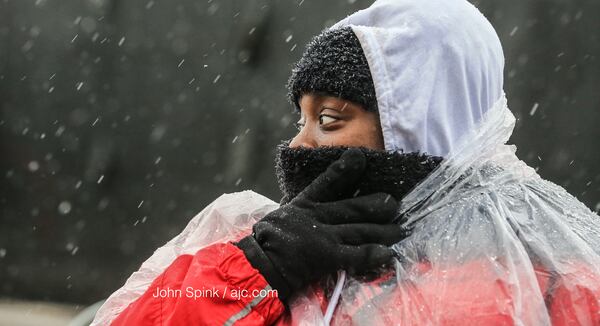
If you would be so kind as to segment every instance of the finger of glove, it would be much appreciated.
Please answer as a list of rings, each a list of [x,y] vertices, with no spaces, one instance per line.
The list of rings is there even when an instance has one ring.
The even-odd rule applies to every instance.
[[[357,183],[365,170],[366,160],[361,150],[354,148],[350,148],[343,153],[338,160],[335,161],[304,190],[297,196],[300,198],[305,198],[315,202],[327,202],[337,200],[349,196],[355,191]]]
[[[323,203],[319,204],[318,208],[321,214],[316,217],[319,221],[325,224],[371,223],[380,224],[385,224],[389,223],[395,218],[398,213],[399,204],[392,196],[384,193],[376,193],[368,195],[336,201],[337,202]]]
[[[388,224],[384,225],[365,223],[360,223],[358,224],[347,224],[331,226],[328,226],[333,233],[338,236],[342,243],[349,245],[353,245],[357,246],[365,244],[380,244],[390,246],[398,242],[407,237],[409,233],[407,230],[396,224]]]
[[[340,245],[339,248],[340,255],[339,256],[342,268],[349,271],[352,274],[363,274],[369,271],[379,268],[392,262],[394,257],[392,249],[383,245],[373,244],[365,244],[360,246],[344,245]]]

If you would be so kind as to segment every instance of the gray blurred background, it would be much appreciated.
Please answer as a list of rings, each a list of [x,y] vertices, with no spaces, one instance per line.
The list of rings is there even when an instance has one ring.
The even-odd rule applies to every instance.
[[[344,16],[369,5],[373,1],[351,0],[246,0],[242,1],[224,0],[0,0],[0,298],[89,304],[110,295],[157,248],[180,231],[191,217],[222,193],[251,189],[279,201],[273,165],[275,144],[294,135],[293,122],[298,119],[285,99],[285,85],[292,63],[299,58],[308,39]],[[600,127],[600,0],[482,0],[475,3],[492,22],[502,40],[506,56],[505,89],[518,123],[512,142],[518,146],[518,156],[539,171],[542,176],[561,185],[597,212],[600,208]]]

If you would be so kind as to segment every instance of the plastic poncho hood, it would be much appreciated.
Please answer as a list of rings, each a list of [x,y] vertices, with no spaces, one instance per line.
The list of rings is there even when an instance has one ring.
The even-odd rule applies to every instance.
[[[371,7],[353,14],[331,28],[351,26],[360,41],[370,67],[375,88],[386,150],[419,151],[438,156],[446,156],[467,132],[474,129],[483,116],[502,95],[504,58],[500,42],[492,26],[476,8],[464,0],[387,0],[375,2]]]
[[[400,258],[387,277],[372,281],[350,277],[340,281],[329,301],[332,325],[600,325],[600,218],[560,187],[539,177],[536,172],[515,156],[516,147],[505,144],[511,135],[515,120],[508,108],[502,89],[503,55],[497,36],[487,20],[470,4],[461,0],[388,0],[375,2],[371,7],[353,14],[332,27],[351,26],[360,40],[372,72],[387,150],[421,151],[446,157],[441,165],[401,201],[402,223],[413,228],[412,235],[392,246]],[[182,233],[157,250],[100,309],[93,325],[107,325],[128,305],[141,295],[149,285],[178,255],[192,253],[213,243],[230,241],[250,232],[252,225],[279,204],[250,191],[221,196],[193,218]],[[322,325],[329,321],[314,288],[310,287],[290,303],[291,321],[298,325]]]

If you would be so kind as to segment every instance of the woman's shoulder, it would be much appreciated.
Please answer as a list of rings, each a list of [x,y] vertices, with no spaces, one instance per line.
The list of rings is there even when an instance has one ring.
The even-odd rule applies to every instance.
[[[224,206],[233,205],[237,207],[243,206],[245,205],[253,207],[260,206],[279,206],[279,204],[265,196],[251,190],[244,190],[237,192],[229,193],[225,193],[218,197],[212,204],[213,205]]]
[[[218,211],[223,216],[235,216],[241,214],[248,214],[252,216],[263,216],[267,213],[279,207],[279,204],[265,196],[250,190],[245,190],[243,191],[223,194],[220,196],[210,204],[212,211]]]
[[[256,192],[252,190],[244,190],[242,191],[229,193],[225,193],[218,197],[215,201],[238,200],[252,200],[263,201],[266,203],[278,204],[276,202],[263,195]]]

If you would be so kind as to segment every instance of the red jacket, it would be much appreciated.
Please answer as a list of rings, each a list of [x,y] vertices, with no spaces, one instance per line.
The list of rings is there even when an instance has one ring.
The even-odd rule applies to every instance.
[[[200,250],[194,255],[180,255],[163,273],[158,276],[142,296],[132,303],[113,321],[112,325],[286,325],[295,324],[295,320],[260,273],[250,265],[242,251],[231,243],[221,243],[212,245]],[[428,283],[426,276],[418,287],[418,294],[410,283],[391,292],[384,292],[381,285],[387,281],[396,282],[395,278],[388,274],[370,283],[374,286],[361,287],[362,292],[353,296],[354,300],[338,306],[332,324],[366,323],[387,325],[400,323],[419,325],[433,322],[438,325],[512,325],[518,322],[514,318],[516,306],[527,308],[527,303],[515,304],[513,298],[515,289],[495,277],[489,263],[473,261],[444,271],[447,286],[443,290],[443,297],[440,298],[439,282]],[[537,280],[553,325],[600,325],[600,276],[582,266],[578,266],[575,273],[559,276],[536,267]],[[443,301],[434,312],[426,309],[402,315],[402,321],[397,318],[401,305],[416,303],[407,301],[407,294],[425,302]],[[436,277],[439,273],[426,264],[417,264],[414,268],[419,273]],[[360,312],[366,307],[376,312],[377,320],[360,321]],[[323,290],[316,287],[316,294],[324,311],[328,303]],[[533,316],[540,313],[532,309],[524,314]],[[578,284],[595,284],[592,288]]]

